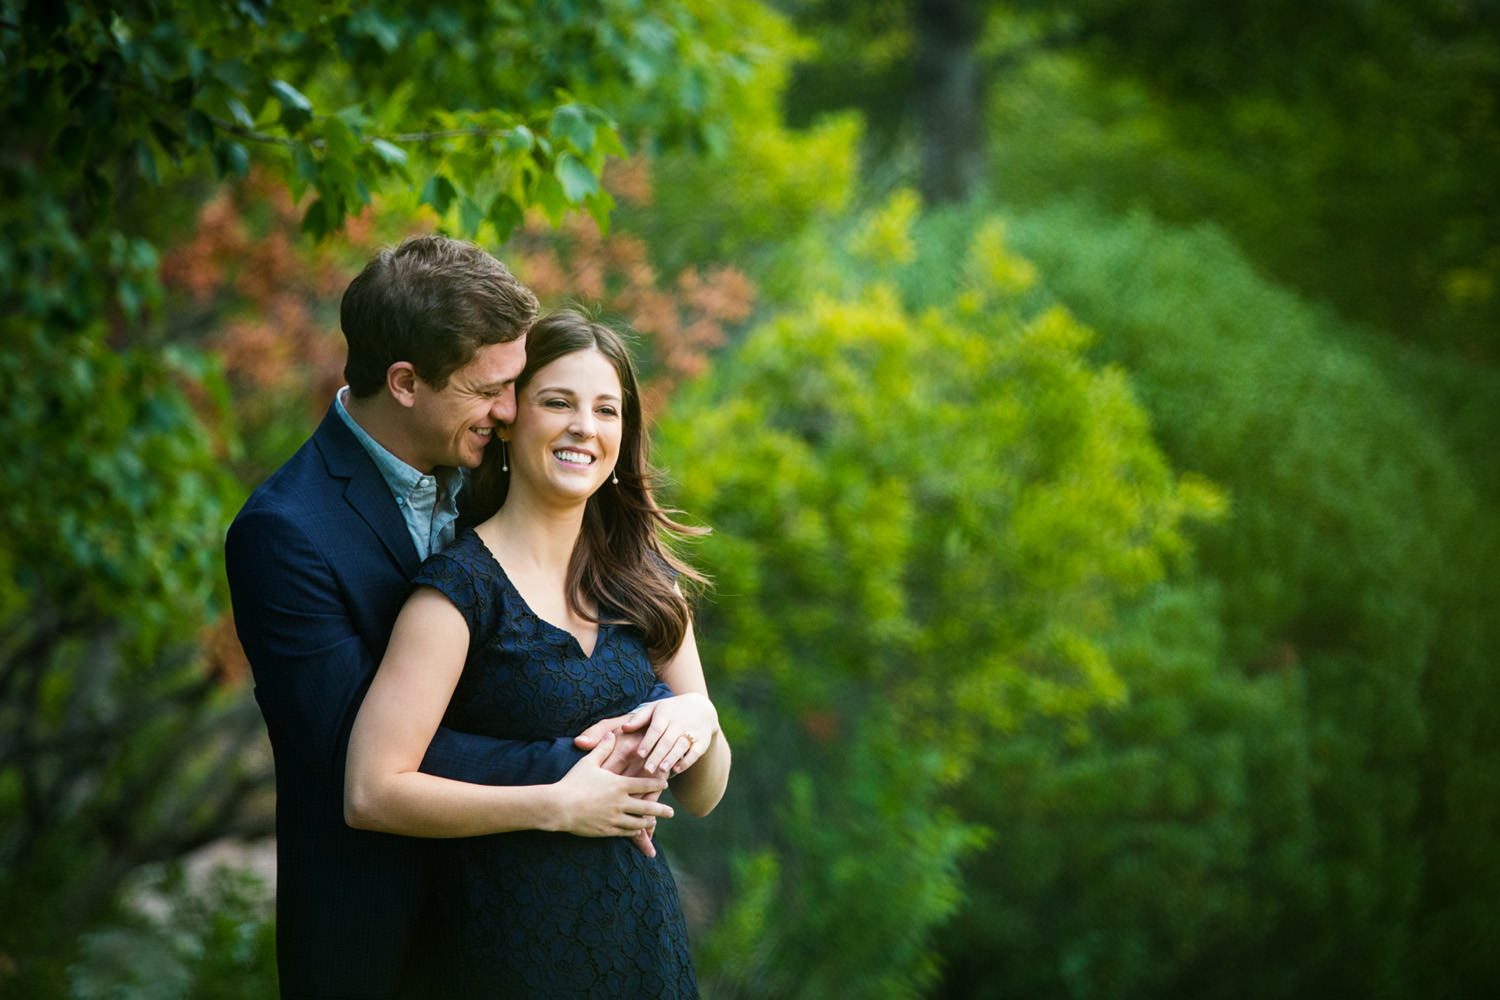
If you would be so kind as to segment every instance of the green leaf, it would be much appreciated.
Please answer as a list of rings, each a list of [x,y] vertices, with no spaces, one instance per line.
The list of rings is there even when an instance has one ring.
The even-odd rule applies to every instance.
[[[610,224],[610,213],[615,205],[615,201],[608,191],[601,189],[596,193],[585,198],[583,202],[584,207],[590,214],[597,224],[602,234],[608,235]]]
[[[312,184],[317,182],[319,171],[318,162],[311,147],[304,143],[299,143],[294,147],[293,156],[295,167],[295,176],[305,184]]]
[[[221,61],[214,69],[214,75],[232,90],[238,93],[244,93],[258,77],[240,58]]]
[[[548,131],[555,140],[565,140],[573,144],[579,153],[586,154],[593,148],[594,138],[594,130],[587,120],[582,110],[574,104],[561,105],[553,111]]]
[[[523,125],[519,125],[506,132],[501,148],[503,153],[514,154],[529,151],[535,146],[535,138],[530,129]]]
[[[248,130],[253,130],[255,126],[254,119],[241,101],[236,98],[229,98],[226,102],[226,106],[237,124]]]
[[[143,178],[153,185],[159,184],[159,177],[154,154],[145,139],[137,139],[133,145],[133,150],[136,160],[138,169]]]
[[[523,222],[524,214],[521,208],[511,196],[501,193],[492,200],[487,217],[496,232],[496,240],[503,243]]]
[[[194,150],[211,145],[216,135],[216,130],[210,118],[200,110],[195,108],[189,110],[185,118],[186,137],[189,149]]]
[[[302,232],[310,235],[316,240],[321,240],[329,230],[326,205],[322,199],[317,199],[309,206],[305,213],[300,227]]]
[[[159,121],[153,121],[150,125],[150,133],[175,165],[180,165],[180,159],[179,150],[182,143],[182,138],[179,134],[164,123]]]
[[[626,157],[628,153],[615,127],[611,125],[595,125],[595,141],[600,152],[607,156]]]
[[[484,220],[485,212],[472,198],[465,196],[460,199],[460,227],[465,237],[473,237],[477,232],[480,225]]]
[[[373,150],[382,163],[388,166],[397,167],[404,167],[408,161],[407,153],[399,147],[384,139],[376,139],[370,144]]]
[[[570,153],[564,153],[558,159],[554,168],[554,172],[562,187],[563,193],[569,202],[576,203],[599,192],[599,179],[584,163]]]
[[[302,93],[285,81],[273,80],[269,85],[272,92],[281,104],[281,123],[290,132],[297,132],[312,118],[312,104]]]
[[[554,227],[559,225],[570,207],[569,202],[559,181],[550,172],[537,175],[535,188],[532,194],[533,203],[542,209]]]
[[[229,176],[244,177],[248,175],[250,159],[246,147],[240,143],[221,138],[213,145],[213,157],[217,173],[221,179]]]
[[[388,53],[394,52],[401,43],[401,34],[395,25],[375,9],[367,7],[361,7],[350,16],[348,24],[351,34],[369,37],[384,51]]]
[[[420,203],[429,205],[441,216],[446,216],[450,205],[457,194],[456,188],[448,178],[440,174],[433,174],[425,184],[420,196]]]
[[[354,131],[344,119],[337,116],[330,116],[324,121],[323,136],[326,143],[326,154],[328,158],[352,163],[359,156],[360,144]]]

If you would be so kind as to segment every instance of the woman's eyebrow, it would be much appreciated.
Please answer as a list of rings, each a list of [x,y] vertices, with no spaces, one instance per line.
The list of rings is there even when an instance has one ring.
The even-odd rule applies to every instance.
[[[535,391],[539,395],[545,393],[555,393],[573,397],[577,395],[574,390],[560,386],[542,386]],[[619,402],[621,398],[617,395],[612,393],[605,393],[596,397],[596,399],[608,401]]]

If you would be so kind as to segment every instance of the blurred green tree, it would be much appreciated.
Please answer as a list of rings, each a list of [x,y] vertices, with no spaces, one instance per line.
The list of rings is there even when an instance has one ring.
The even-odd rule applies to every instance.
[[[1454,452],[1421,409],[1335,317],[1269,282],[1216,230],[1175,231],[1144,216],[1109,222],[1085,204],[1057,204],[1013,220],[1014,243],[1037,261],[1049,289],[1099,330],[1098,357],[1131,370],[1164,450],[1176,467],[1211,477],[1232,491],[1233,514],[1196,532],[1196,560],[1218,612],[1222,636],[1165,646],[1220,659],[1219,675],[1199,697],[1169,697],[1156,680],[1103,732],[1121,767],[1160,739],[1204,791],[1187,794],[1167,815],[1196,823],[1200,841],[1185,857],[1218,856],[1225,899],[1242,890],[1229,879],[1244,878],[1247,904],[1234,918],[1161,911],[1153,925],[1223,932],[1225,944],[1184,960],[1174,980],[1115,995],[1279,996],[1352,990],[1371,997],[1468,996],[1497,976],[1494,901],[1500,894],[1500,814],[1486,790],[1500,780],[1500,702],[1493,665],[1500,635],[1492,610],[1500,595],[1487,568],[1500,556],[1500,524],[1480,471]],[[1214,821],[1236,817],[1255,849],[1213,838]],[[1205,753],[1237,729],[1240,749],[1210,766]],[[1265,697],[1279,699],[1281,734],[1266,731]],[[1255,792],[1210,808],[1214,786]],[[1170,866],[1155,877],[1163,887],[1194,884]],[[1124,836],[1132,823],[1129,810],[1100,835]],[[1125,744],[1118,740],[1154,714],[1160,721]],[[1063,808],[1089,823],[1087,799]]]
[[[960,200],[986,189],[1008,199],[1037,201],[1085,188],[1121,207],[1141,200],[1179,219],[1218,218],[1281,280],[1404,337],[1493,360],[1500,343],[1500,186],[1492,165],[1500,159],[1500,11],[1493,3],[1392,0],[1303,4],[1246,0],[1209,4],[1180,0],[884,0],[786,0],[801,27],[822,42],[799,68],[786,106],[794,125],[833,108],[859,107],[870,125],[872,169],[918,178],[929,203]],[[1060,87],[1059,65],[1072,72]]]
[[[695,875],[718,871],[735,899],[703,951],[704,976],[723,996],[912,996],[936,981],[935,934],[963,896],[957,865],[982,834],[950,801],[955,784],[989,785],[976,768],[986,746],[1033,720],[1076,741],[1094,709],[1120,703],[1126,691],[1104,642],[1125,607],[1181,555],[1181,521],[1217,510],[1219,495],[1202,480],[1179,481],[1164,464],[1122,373],[1082,361],[1091,334],[1060,308],[1037,308],[1034,269],[1008,251],[997,219],[981,227],[955,267],[961,291],[945,304],[911,308],[900,293],[913,201],[903,193],[879,210],[859,217],[845,240],[821,243],[821,268],[840,272],[830,291],[755,328],[704,380],[679,392],[658,438],[680,485],[673,499],[715,528],[700,550],[720,595],[701,615],[700,639],[728,711],[739,757],[756,763],[701,837],[679,846]],[[740,859],[735,873],[721,871],[727,848]]]

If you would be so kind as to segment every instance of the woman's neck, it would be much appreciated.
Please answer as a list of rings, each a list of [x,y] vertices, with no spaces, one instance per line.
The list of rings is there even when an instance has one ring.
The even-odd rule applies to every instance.
[[[498,546],[497,551],[513,561],[513,567],[520,570],[524,566],[560,576],[565,573],[580,534],[585,507],[585,502],[567,505],[542,504],[520,484],[513,480],[504,505],[485,525],[491,538]]]

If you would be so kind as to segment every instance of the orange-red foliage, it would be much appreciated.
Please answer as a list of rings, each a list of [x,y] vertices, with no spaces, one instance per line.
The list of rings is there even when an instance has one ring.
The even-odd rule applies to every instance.
[[[270,412],[283,411],[290,400],[296,409],[320,410],[341,381],[344,345],[337,329],[336,302],[354,273],[349,263],[351,247],[368,251],[375,238],[375,213],[369,208],[348,221],[343,239],[311,247],[298,236],[302,207],[293,201],[285,186],[258,170],[242,183],[226,186],[200,209],[195,230],[188,241],[165,254],[162,275],[167,291],[181,293],[199,313],[192,325],[209,329],[200,342],[223,357],[238,411],[250,412],[268,409],[252,403],[273,399],[277,405]]]
[[[557,233],[550,229],[541,216],[533,213],[511,245],[511,268],[547,304],[555,307],[573,300],[603,304],[610,312],[618,313],[648,345],[648,357],[639,359],[643,369],[643,403],[649,415],[660,411],[675,385],[708,369],[713,352],[726,343],[726,326],[746,320],[753,313],[755,285],[742,272],[727,266],[683,270],[668,287],[661,287],[647,244],[633,235],[617,231],[605,236],[589,216],[570,216]],[[638,157],[609,167],[605,183],[618,200],[649,204],[652,191],[648,160]]]

